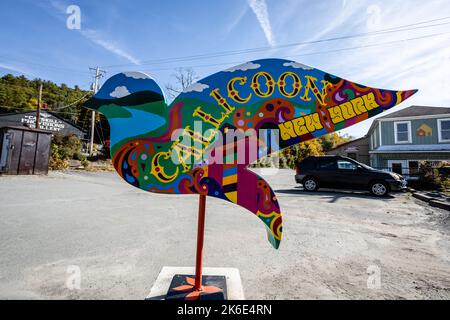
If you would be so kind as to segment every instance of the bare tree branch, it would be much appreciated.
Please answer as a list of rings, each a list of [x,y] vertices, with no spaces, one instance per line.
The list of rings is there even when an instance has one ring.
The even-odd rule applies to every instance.
[[[175,79],[174,85],[170,83],[165,85],[166,90],[170,98],[173,99],[198,79],[195,72],[192,68],[176,68],[176,73],[171,76]]]

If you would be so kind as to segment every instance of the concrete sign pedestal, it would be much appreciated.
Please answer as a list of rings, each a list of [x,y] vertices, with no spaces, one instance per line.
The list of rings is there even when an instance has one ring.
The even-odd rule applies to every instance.
[[[195,267],[163,267],[156,280],[149,294],[146,298],[146,300],[166,300],[166,296],[169,290],[169,288],[175,275],[195,275]],[[227,290],[226,294],[227,300],[244,300],[244,294],[241,280],[239,270],[235,268],[203,268],[203,276],[221,276],[225,277]]]

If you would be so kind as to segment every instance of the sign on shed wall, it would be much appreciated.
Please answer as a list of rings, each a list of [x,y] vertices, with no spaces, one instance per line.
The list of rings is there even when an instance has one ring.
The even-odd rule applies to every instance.
[[[82,139],[85,135],[85,132],[80,128],[69,122],[48,112],[43,111],[45,112],[41,112],[40,121],[40,129],[51,131],[58,134],[67,135],[74,134]],[[0,127],[11,126],[26,126],[32,128],[36,128],[36,112],[34,111],[20,113],[0,115]]]

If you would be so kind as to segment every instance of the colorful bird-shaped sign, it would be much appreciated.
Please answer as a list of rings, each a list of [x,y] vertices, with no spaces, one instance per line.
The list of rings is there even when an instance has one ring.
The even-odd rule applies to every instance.
[[[387,110],[414,94],[417,90],[395,91],[366,87],[293,61],[278,59],[265,59],[245,63],[217,73],[203,79],[187,88],[168,107],[162,90],[153,79],[143,73],[133,72],[120,73],[107,80],[97,94],[84,105],[105,115],[111,127],[111,154],[115,169],[124,180],[135,187],[151,192],[173,194],[197,194],[215,197],[231,202],[245,208],[260,218],[267,228],[269,241],[277,249],[282,236],[282,220],[280,208],[274,192],[265,180],[246,168],[249,164],[273,152],[350,126]]]

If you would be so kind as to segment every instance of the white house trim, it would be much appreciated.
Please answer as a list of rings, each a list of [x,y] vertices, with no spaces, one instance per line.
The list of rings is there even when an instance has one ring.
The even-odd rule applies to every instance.
[[[402,166],[402,175],[406,175],[408,176],[408,180],[418,180],[420,176],[417,176],[411,177],[410,167],[410,163],[413,162],[418,162],[419,166],[419,170],[420,168],[420,163],[424,161],[431,162],[441,162],[446,160],[441,160],[429,159],[425,160],[421,159],[389,159],[387,163],[388,163],[388,168],[389,172],[392,172],[392,165],[395,164],[401,164]]]
[[[384,118],[379,118],[376,120],[381,121],[403,121],[412,120],[431,119],[438,118],[449,117],[449,115],[448,113],[446,114],[427,115],[417,116],[402,117]]]
[[[376,151],[369,151],[370,154],[385,154],[408,153],[449,153],[449,150],[428,150],[420,151],[416,150],[412,151],[406,150],[392,150],[380,151],[374,150]]]
[[[378,125],[379,135],[379,145],[382,146],[382,125],[380,121]]]
[[[450,139],[443,139],[442,137],[441,126],[441,122],[444,121],[450,121],[450,118],[442,118],[437,120],[438,132],[438,142],[441,143],[446,143],[450,142]]]
[[[412,138],[411,125],[411,121],[395,121],[394,124],[394,136],[395,144],[399,144],[412,143]],[[408,132],[408,141],[398,141],[397,138],[397,124],[403,124],[405,123],[407,124]]]
[[[375,149],[375,143],[374,141],[375,135],[376,134],[372,133],[370,135],[370,148],[368,149],[372,150]]]

